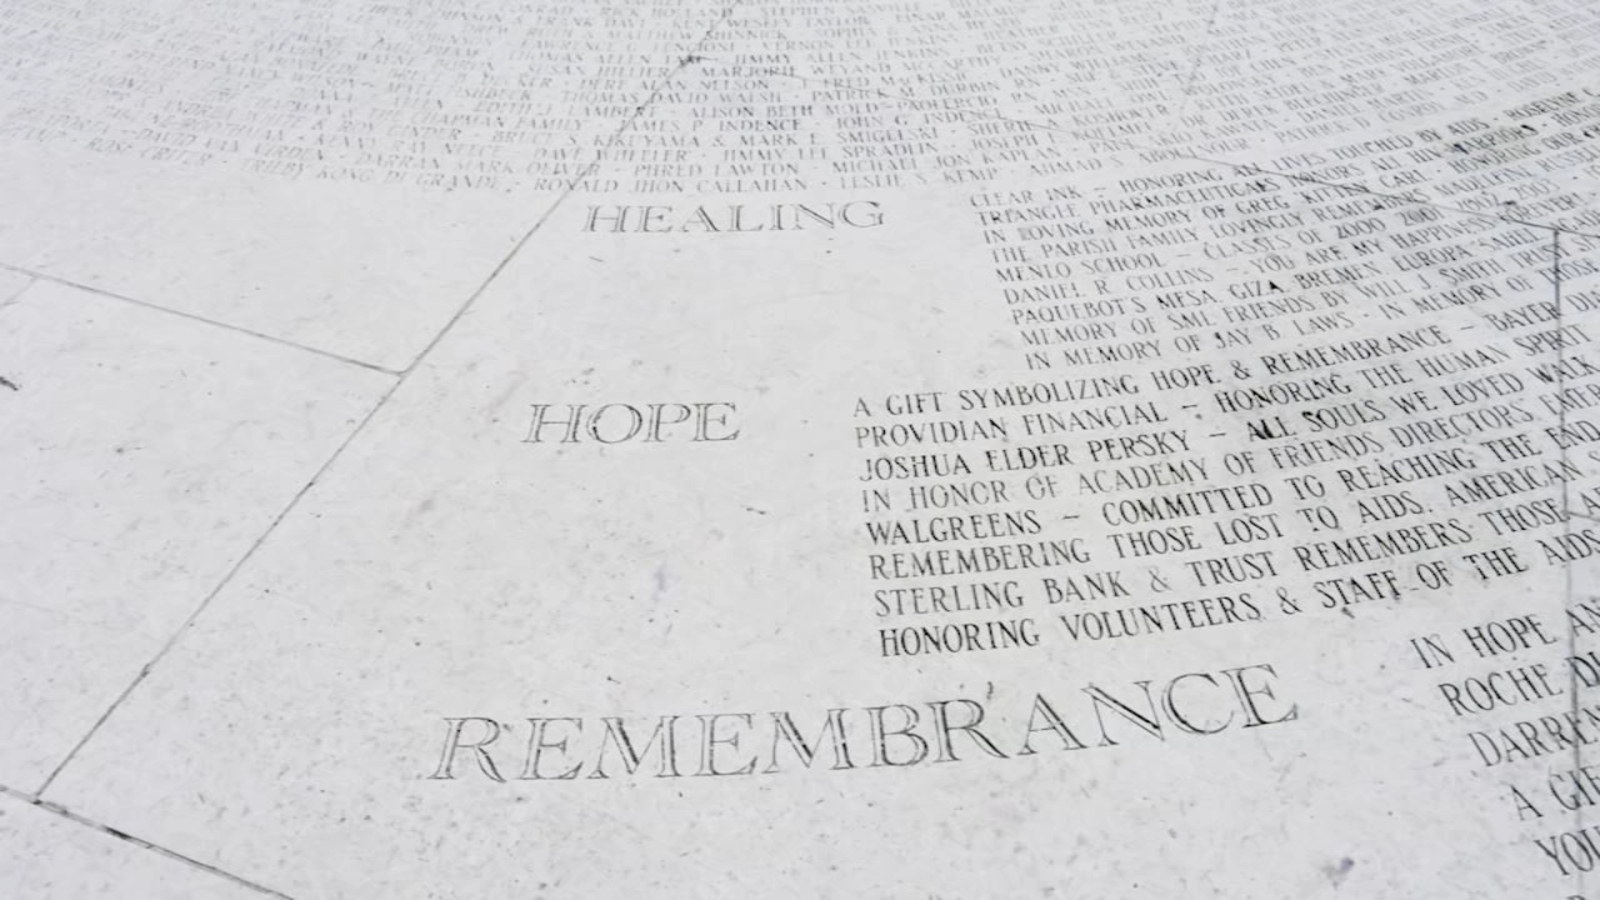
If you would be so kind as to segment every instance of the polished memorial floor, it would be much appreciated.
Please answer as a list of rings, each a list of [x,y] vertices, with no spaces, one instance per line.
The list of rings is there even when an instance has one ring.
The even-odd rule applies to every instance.
[[[1132,898],[1600,900],[1600,349],[1600,111],[1600,6],[1586,0],[1196,0],[681,2],[4,0],[0,22],[0,891],[3,898]]]

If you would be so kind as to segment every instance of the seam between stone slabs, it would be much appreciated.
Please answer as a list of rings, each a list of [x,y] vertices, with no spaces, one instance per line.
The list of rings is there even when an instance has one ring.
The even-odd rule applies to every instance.
[[[8,796],[55,815],[77,825],[89,828],[142,850],[149,851],[271,897],[281,900],[294,900],[287,895],[219,868],[191,858],[131,834],[118,830],[76,813],[61,805],[43,801],[35,796],[0,785],[0,795]]]
[[[226,877],[283,900],[293,898],[72,812],[65,807],[42,798],[59,776],[153,670],[290,513],[404,383],[551,216],[576,189],[579,182],[599,166],[603,157],[597,157],[540,216],[526,233],[404,371],[393,382],[364,417],[227,572],[220,581],[82,737],[32,795],[1,786],[0,791],[76,822],[109,833],[129,842]],[[739,4],[737,0],[726,8],[687,53],[662,78],[640,106],[616,129],[606,147],[610,146],[654,103],[668,84],[688,66],[704,60],[699,53],[716,29],[727,21]],[[146,305],[128,298],[115,298]]]
[[[30,277],[37,282],[52,282],[111,299],[131,304],[149,310],[201,323],[295,349],[350,365],[397,377],[400,372],[350,357],[297,343],[287,339],[255,331],[236,325],[150,302],[114,293],[106,290],[26,268],[0,262],[0,268]]]

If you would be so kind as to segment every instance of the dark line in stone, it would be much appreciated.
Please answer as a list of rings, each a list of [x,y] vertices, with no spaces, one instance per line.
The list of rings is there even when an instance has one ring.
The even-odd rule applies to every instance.
[[[187,856],[160,845],[76,813],[61,805],[42,800],[35,796],[5,786],[0,784],[0,795],[5,795],[62,818],[77,825],[97,831],[109,837],[132,845],[142,850],[151,851],[183,864],[279,900],[294,900],[289,895],[244,878],[228,871]]]
[[[28,276],[38,281],[52,282],[114,300],[134,305],[157,312],[182,318],[242,334],[344,363],[394,376],[400,372],[330,351],[309,346],[286,339],[155,303],[114,293],[103,289],[45,273],[0,262],[0,268]]]

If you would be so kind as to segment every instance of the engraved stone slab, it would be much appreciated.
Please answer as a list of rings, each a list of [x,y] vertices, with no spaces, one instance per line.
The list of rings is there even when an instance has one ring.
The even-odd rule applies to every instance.
[[[1573,511],[1597,503],[1586,330],[1566,331],[1592,289],[1594,245],[1574,244],[1561,307],[1548,256],[1518,257],[1554,236],[1488,217],[1436,213],[1476,240],[1480,269],[1400,256],[1328,228],[1299,246],[1180,239],[1167,217],[1143,220],[1144,178],[1191,188],[1160,195],[1171,210],[1244,228],[1265,214],[1379,218],[1397,235],[1438,226],[1405,203],[1370,211],[1346,193],[1178,161],[1085,177],[861,197],[854,208],[714,201],[564,206],[226,589],[140,692],[121,707],[48,795],[112,822],[135,821],[185,854],[288,889],[421,897],[471,884],[483,889],[692,897],[770,895],[779,882],[806,896],[977,896],[1079,885],[1107,895],[1362,896],[1562,895],[1582,858],[1559,856],[1575,824],[1541,781],[1572,758],[1516,746],[1519,721],[1560,714],[1578,693],[1596,618],[1567,599],[1592,569]],[[1272,846],[1270,866],[1214,866],[1237,846]],[[347,852],[317,853],[332,832]]]
[[[13,1],[0,23],[0,662],[1,786],[62,809],[295,898],[591,897],[972,899],[1002,896],[1598,900],[1600,773],[1600,437],[1600,8],[1587,0],[981,2],[491,3],[221,5]],[[123,859],[66,874],[83,833],[10,874],[20,892],[91,890]],[[63,821],[6,834],[0,853],[49,841]]]

